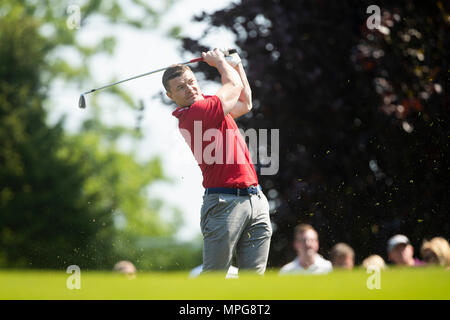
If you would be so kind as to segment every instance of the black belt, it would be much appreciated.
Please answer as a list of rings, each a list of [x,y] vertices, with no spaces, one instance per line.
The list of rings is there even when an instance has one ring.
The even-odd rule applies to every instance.
[[[247,188],[237,189],[239,188],[206,188],[205,193],[205,195],[212,194],[221,194],[219,193],[226,194],[231,194],[239,196],[255,195],[259,193],[258,192],[262,191],[261,187],[259,184],[256,186],[251,186]]]

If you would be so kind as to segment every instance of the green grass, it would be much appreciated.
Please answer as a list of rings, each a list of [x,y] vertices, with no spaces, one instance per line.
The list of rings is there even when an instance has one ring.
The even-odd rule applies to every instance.
[[[0,271],[0,299],[113,299],[190,300],[289,300],[312,299],[396,299],[446,299],[450,299],[450,270],[439,268],[426,268],[396,269],[392,268],[381,272],[381,289],[369,290],[366,285],[369,274],[361,268],[350,272],[338,271],[325,275],[278,276],[276,272],[267,272],[264,277],[245,274],[241,274],[239,279],[225,279],[218,275],[210,275],[193,279],[188,279],[188,273],[138,273],[136,278],[130,280],[118,274],[99,272],[81,272],[81,290],[70,290],[66,288],[66,280],[70,275],[64,272],[46,271]]]

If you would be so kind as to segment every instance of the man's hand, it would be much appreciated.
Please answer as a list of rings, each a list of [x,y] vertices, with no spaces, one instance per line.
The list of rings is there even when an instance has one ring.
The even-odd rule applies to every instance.
[[[223,51],[216,49],[202,54],[202,56],[209,65],[217,68],[222,76],[222,82],[224,86],[219,90],[217,94],[221,100],[223,105],[225,116],[229,113],[231,114],[233,118],[237,118],[249,112],[252,108],[252,94],[251,89],[239,56],[236,52],[226,57],[224,56],[223,52],[228,50]],[[236,87],[240,85],[238,99],[234,96]],[[229,77],[237,71],[237,79],[235,76]],[[233,68],[233,71],[228,70]]]
[[[239,75],[239,74],[225,59],[223,52],[218,49],[212,50],[214,51],[202,52],[202,56],[203,60],[211,66],[216,68],[220,74],[222,79],[222,86],[216,94],[221,101],[225,117],[233,109],[237,102],[243,88],[243,84]]]
[[[234,53],[230,55],[225,57],[225,59],[234,69],[240,62],[241,64],[241,59],[238,54],[239,53]]]
[[[202,52],[202,57],[204,61],[205,62],[209,65],[217,68],[219,64],[225,60],[225,59],[224,55],[222,51],[216,48],[212,51],[204,52]]]

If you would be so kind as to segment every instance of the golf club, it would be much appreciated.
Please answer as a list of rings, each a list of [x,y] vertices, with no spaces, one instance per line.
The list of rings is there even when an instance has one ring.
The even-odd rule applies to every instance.
[[[121,83],[142,77],[148,75],[163,71],[170,67],[166,67],[164,68],[163,68],[152,71],[145,73],[126,79],[115,82],[98,88],[92,89],[81,94],[79,100],[79,108],[83,108],[82,109],[86,108],[86,106],[85,95],[93,92],[113,86]],[[203,57],[192,59],[186,62],[180,63],[184,65],[201,61],[203,61]],[[238,52],[234,49],[231,49],[227,50],[220,50],[225,54],[223,55],[228,56],[232,54]]]

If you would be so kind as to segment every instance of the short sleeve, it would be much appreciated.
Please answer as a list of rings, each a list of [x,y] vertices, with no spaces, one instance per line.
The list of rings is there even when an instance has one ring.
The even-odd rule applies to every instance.
[[[225,116],[223,110],[222,104],[219,98],[215,95],[213,96],[208,96],[203,100],[195,102],[190,108],[189,117],[193,120],[202,120],[203,122],[204,128],[214,128],[218,127],[219,123],[225,120]]]

